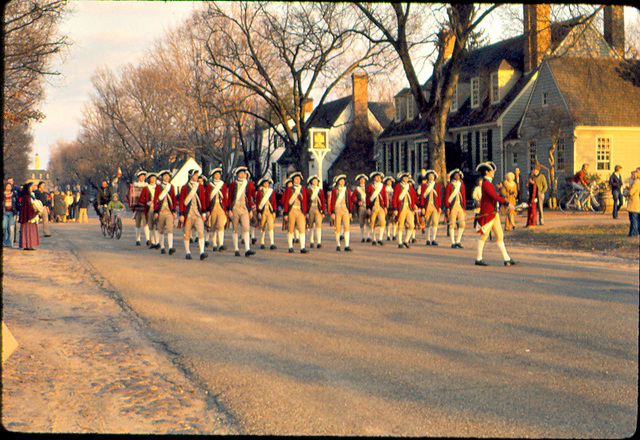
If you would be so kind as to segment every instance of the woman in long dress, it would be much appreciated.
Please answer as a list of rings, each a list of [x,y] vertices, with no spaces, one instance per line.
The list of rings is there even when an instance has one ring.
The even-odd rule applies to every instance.
[[[508,172],[502,186],[501,190],[503,198],[512,205],[515,206],[517,203],[517,185],[515,181],[515,176],[513,172]],[[506,231],[516,229],[515,222],[515,210],[505,207],[501,208],[502,213],[506,215],[505,228]]]
[[[34,248],[40,245],[39,240],[39,235],[37,225],[39,213],[34,206],[35,196],[31,191],[33,183],[26,183],[21,190],[20,201],[19,222],[21,226],[20,229],[20,247],[26,250],[35,250]]]
[[[528,212],[526,228],[536,226],[536,217],[537,193],[537,189],[535,181],[535,176],[532,172],[527,182],[528,196],[527,204],[528,202]]]

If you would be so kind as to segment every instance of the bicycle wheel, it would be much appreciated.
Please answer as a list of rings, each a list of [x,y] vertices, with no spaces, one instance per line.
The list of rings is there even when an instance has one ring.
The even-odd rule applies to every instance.
[[[575,211],[575,206],[574,195],[572,194],[567,194],[561,198],[558,202],[558,206],[561,211],[565,214],[573,214]]]
[[[116,225],[115,229],[116,229],[115,233],[116,235],[116,239],[120,239],[122,234],[122,223],[120,219],[118,219]]]
[[[606,205],[603,203],[598,202],[597,199],[596,195],[595,195],[591,197],[590,207],[593,212],[599,214],[604,214],[606,210]]]

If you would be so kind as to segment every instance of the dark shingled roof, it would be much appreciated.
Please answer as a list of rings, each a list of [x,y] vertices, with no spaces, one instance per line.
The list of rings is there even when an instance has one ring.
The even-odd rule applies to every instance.
[[[312,121],[310,127],[317,128],[324,128],[328,129],[334,126],[338,118],[346,108],[352,102],[352,96],[348,96],[336,100],[324,103],[319,109]],[[368,108],[384,129],[393,120],[393,106],[391,103],[379,102],[368,102]]]
[[[600,126],[640,126],[640,88],[637,81],[635,85],[625,73],[629,69],[623,60],[603,58],[561,57],[549,59],[548,64],[564,99],[577,125]]]

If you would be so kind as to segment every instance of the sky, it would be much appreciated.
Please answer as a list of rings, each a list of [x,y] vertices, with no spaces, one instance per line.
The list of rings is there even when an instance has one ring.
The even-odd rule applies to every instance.
[[[39,153],[41,167],[46,168],[50,155],[50,147],[61,141],[69,142],[75,140],[79,132],[83,106],[89,101],[92,90],[91,75],[101,66],[116,72],[124,65],[140,61],[146,51],[170,29],[177,26],[188,17],[199,2],[183,1],[77,1],[70,1],[72,13],[60,26],[60,33],[68,36],[72,43],[63,59],[55,61],[53,67],[62,74],[50,80],[46,93],[47,97],[40,110],[47,116],[43,121],[33,125],[34,139],[32,157]],[[496,20],[489,20],[488,26],[491,30],[491,41],[495,42],[500,36],[500,23]],[[631,19],[638,23],[638,11],[625,7],[625,20],[628,24]],[[635,18],[629,18],[629,12],[635,13]]]

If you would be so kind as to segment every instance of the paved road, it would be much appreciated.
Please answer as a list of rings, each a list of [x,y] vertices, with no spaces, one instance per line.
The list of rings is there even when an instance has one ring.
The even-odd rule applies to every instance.
[[[207,260],[185,260],[181,239],[176,239],[178,252],[171,256],[134,245],[132,222],[127,218],[122,240],[103,239],[93,218],[90,225],[59,225],[53,239],[68,243],[88,269],[97,273],[147,325],[149,335],[173,353],[192,378],[213,395],[240,433],[290,435],[360,435],[514,437],[625,437],[633,435],[637,424],[638,380],[638,263],[568,252],[551,252],[513,245],[508,249],[519,266],[504,267],[494,243],[485,246],[485,259],[493,265],[484,268],[474,266],[476,234],[467,233],[461,251],[442,245],[436,248],[417,245],[405,251],[388,244],[381,248],[355,242],[352,253],[336,252],[328,226],[324,230],[325,246],[306,255],[288,254],[282,233],[277,234],[278,251],[259,250],[253,258],[234,257],[232,252],[211,254]]]

